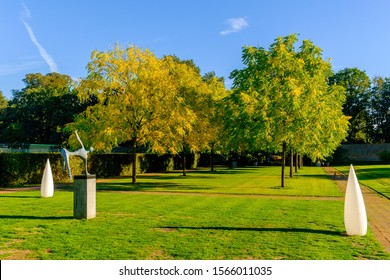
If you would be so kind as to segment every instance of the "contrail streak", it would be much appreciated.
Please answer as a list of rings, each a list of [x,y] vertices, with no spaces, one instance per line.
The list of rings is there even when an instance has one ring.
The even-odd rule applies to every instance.
[[[51,72],[59,72],[58,68],[52,57],[50,55],[39,42],[34,34],[33,30],[32,29],[28,23],[23,19],[25,17],[30,18],[31,16],[30,12],[24,2],[23,5],[24,10],[20,19],[24,25],[28,33],[30,38],[33,43],[37,48],[41,56],[48,65],[50,69]]]

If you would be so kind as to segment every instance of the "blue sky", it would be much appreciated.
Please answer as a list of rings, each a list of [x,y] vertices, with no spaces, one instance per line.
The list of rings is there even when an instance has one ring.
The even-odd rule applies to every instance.
[[[218,76],[224,76],[227,80],[226,85],[230,87],[229,74],[235,69],[241,68],[241,50],[244,45],[260,46],[266,48],[278,37],[298,32],[300,40],[309,39],[324,50],[324,58],[331,58],[333,68],[336,72],[347,67],[356,67],[365,71],[371,77],[377,76],[390,77],[390,0],[337,0],[317,1],[301,0],[293,1],[271,0],[267,1],[259,0],[220,1],[214,0],[167,0],[161,1],[109,0],[58,0],[54,1],[42,0],[0,0],[0,89],[8,99],[12,97],[11,90],[24,88],[22,80],[26,74],[39,72],[43,74],[54,71],[76,78],[87,76],[86,69],[92,50],[108,51],[117,43],[126,46],[130,44],[149,49],[159,56],[174,54],[183,59],[193,59],[203,73],[215,71]]]

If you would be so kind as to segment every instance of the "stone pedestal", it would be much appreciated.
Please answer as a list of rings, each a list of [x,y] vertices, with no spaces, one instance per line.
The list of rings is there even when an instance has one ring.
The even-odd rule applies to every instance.
[[[96,218],[96,175],[78,175],[74,177],[74,218],[79,219],[83,218],[87,219]]]

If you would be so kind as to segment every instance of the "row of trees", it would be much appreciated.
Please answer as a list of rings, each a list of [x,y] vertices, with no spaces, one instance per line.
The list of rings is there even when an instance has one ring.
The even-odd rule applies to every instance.
[[[106,52],[93,51],[88,67],[88,76],[75,83],[69,76],[56,73],[27,75],[24,81],[26,85],[24,89],[14,91],[12,100],[7,101],[0,94],[0,142],[56,143],[76,146],[77,142],[72,132],[77,129],[87,146],[92,146],[98,151],[107,151],[117,146],[132,146],[134,161],[139,147],[158,153],[184,154],[197,151],[225,152],[258,151],[279,152],[283,155],[282,186],[284,185],[284,165],[286,154],[306,155],[315,158],[323,158],[331,154],[345,137],[356,140],[362,132],[354,132],[355,127],[348,127],[348,115],[352,117],[350,121],[357,123],[365,116],[365,129],[370,124],[374,125],[373,134],[387,135],[384,128],[389,125],[388,113],[381,112],[381,122],[372,122],[375,114],[379,114],[379,107],[373,107],[369,104],[384,105],[383,98],[389,95],[389,79],[377,79],[374,87],[352,86],[357,75],[350,75],[349,72],[364,73],[356,69],[347,69],[334,75],[330,63],[322,58],[322,50],[306,39],[297,49],[298,39],[295,34],[277,39],[268,49],[249,47],[243,48],[244,69],[232,71],[233,86],[231,90],[225,89],[222,79],[210,72],[202,76],[198,67],[190,60],[183,61],[174,56],[156,57],[152,52],[132,46],[127,48],[117,46]],[[375,97],[366,98],[361,106],[362,93],[376,92]],[[136,182],[135,171],[132,182]]]
[[[182,61],[174,56],[166,56],[158,59],[152,52],[132,46],[126,49],[116,46],[113,50],[106,52],[93,52],[91,60],[88,66],[89,76],[82,80],[78,87],[80,100],[87,103],[91,99],[95,100],[95,104],[87,108],[87,110],[77,116],[74,122],[67,125],[67,130],[77,130],[82,131],[84,139],[98,151],[107,151],[121,144],[125,143],[132,146],[133,162],[136,162],[136,151],[141,146],[155,153],[183,154],[183,175],[185,175],[185,154],[189,151],[193,152],[210,149],[211,142],[215,141],[218,124],[214,122],[216,104],[227,95],[222,80],[217,78],[213,73],[209,73],[202,77],[198,68],[190,61]],[[136,182],[136,165],[133,163],[133,183]]]
[[[386,78],[376,77],[370,80],[366,73],[356,68],[348,68],[338,72],[329,79],[330,84],[337,84],[343,86],[346,90],[346,101],[343,107],[344,114],[351,117],[350,126],[346,143],[390,143],[390,78]]]
[[[85,110],[88,104],[84,104],[80,102],[77,96],[77,91],[74,86],[72,80],[69,76],[56,73],[51,73],[46,75],[38,74],[27,74],[24,80],[25,86],[22,90],[13,90],[13,98],[8,102],[1,93],[0,96],[0,143],[24,143],[37,144],[41,143],[50,144],[56,144],[65,143],[70,135],[63,130],[66,124],[74,120],[74,116]]]

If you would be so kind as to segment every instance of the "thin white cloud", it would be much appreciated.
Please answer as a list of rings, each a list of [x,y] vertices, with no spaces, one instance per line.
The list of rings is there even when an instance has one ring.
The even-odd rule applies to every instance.
[[[59,72],[58,68],[54,60],[51,56],[39,42],[36,37],[31,27],[25,20],[31,18],[31,13],[26,4],[24,2],[22,3],[23,7],[23,11],[22,11],[20,19],[24,25],[28,33],[30,38],[33,43],[37,48],[41,56],[47,64],[48,65],[51,72]]]
[[[40,67],[45,63],[41,61],[29,61],[19,64],[1,64],[0,67],[0,76],[5,76],[15,74],[20,72],[24,72],[30,70],[38,68],[36,67]]]
[[[229,23],[230,28],[220,32],[221,35],[229,35],[227,34],[238,32],[245,28],[249,26],[249,25],[248,21],[244,18],[240,17],[242,18],[232,18],[227,20],[228,25]]]

